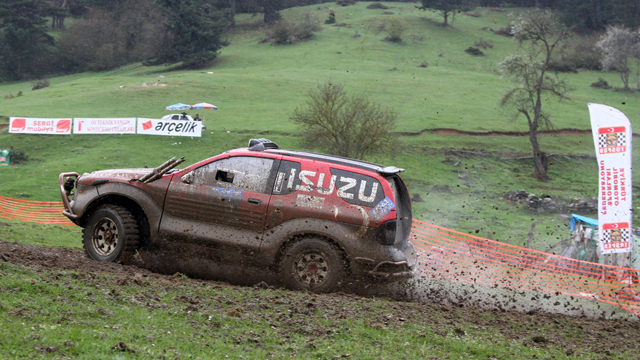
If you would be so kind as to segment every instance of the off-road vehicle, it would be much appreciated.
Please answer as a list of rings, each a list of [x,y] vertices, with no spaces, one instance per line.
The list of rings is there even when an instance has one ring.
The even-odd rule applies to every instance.
[[[416,263],[415,251],[409,239],[412,222],[410,197],[405,184],[398,175],[403,169],[334,156],[307,152],[279,149],[276,144],[265,139],[252,139],[248,148],[232,150],[178,170],[174,168],[184,159],[171,159],[155,169],[118,169],[97,171],[80,176],[76,173],[62,173],[59,178],[62,197],[65,206],[64,215],[83,228],[84,249],[90,258],[100,261],[116,261],[124,254],[167,244],[182,246],[201,245],[203,256],[209,252],[223,253],[232,261],[245,261],[278,271],[285,284],[292,288],[321,292],[331,291],[351,277],[371,277],[395,280],[412,276]]]

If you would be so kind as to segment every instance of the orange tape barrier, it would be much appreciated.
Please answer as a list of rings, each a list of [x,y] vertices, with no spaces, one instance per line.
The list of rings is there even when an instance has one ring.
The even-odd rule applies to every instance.
[[[62,202],[35,201],[15,199],[0,196],[0,218],[45,224],[52,224],[64,226],[76,226],[69,219],[62,214],[64,207]]]
[[[640,270],[632,269],[581,261],[470,235],[423,222],[414,219],[411,239],[419,255],[418,272],[424,276],[448,281],[474,284],[495,288],[505,288],[576,296],[593,299],[621,307],[640,316]],[[75,225],[62,214],[63,208],[62,202],[33,201],[13,199],[0,196],[0,217],[10,219],[29,222],[70,226]]]
[[[469,235],[433,225],[417,220],[413,220],[412,241],[419,255],[419,265],[418,270],[421,275],[437,279],[475,284],[493,288],[505,288],[576,296],[593,299],[621,307],[640,316],[640,270],[600,264],[582,261]]]

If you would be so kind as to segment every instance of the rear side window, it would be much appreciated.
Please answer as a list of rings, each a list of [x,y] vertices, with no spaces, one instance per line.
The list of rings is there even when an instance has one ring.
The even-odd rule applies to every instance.
[[[336,195],[351,204],[363,206],[374,207],[385,198],[384,190],[379,181],[373,177],[348,171],[331,168],[331,182],[335,182]]]
[[[205,185],[211,186],[251,192],[266,193],[266,186],[270,176],[274,160],[266,158],[241,156],[239,157],[232,157],[213,162],[198,168],[193,171],[193,177],[192,184]]]
[[[284,195],[296,192],[311,193],[315,192],[322,196],[337,196],[343,199],[348,203],[356,205],[374,207],[383,200],[386,196],[380,182],[371,176],[364,175],[349,171],[331,168],[330,173],[326,173],[314,171],[301,171],[301,164],[297,162],[287,161],[282,161],[276,175],[272,194]]]

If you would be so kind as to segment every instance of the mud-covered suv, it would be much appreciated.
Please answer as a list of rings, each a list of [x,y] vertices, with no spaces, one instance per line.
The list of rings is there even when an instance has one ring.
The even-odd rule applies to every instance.
[[[409,239],[412,222],[410,198],[404,183],[398,175],[402,169],[324,154],[279,149],[276,144],[265,139],[252,139],[248,148],[232,150],[178,170],[173,169],[184,159],[172,159],[154,169],[121,169],[97,171],[80,176],[76,173],[60,173],[60,185],[66,216],[83,228],[84,249],[90,258],[101,261],[116,261],[125,253],[167,245],[190,246],[195,244],[201,247],[203,254],[209,251],[223,252],[230,261],[243,261],[277,270],[285,283],[292,288],[321,292],[332,291],[347,278],[366,276],[389,279],[402,279],[411,276],[416,265],[416,253]]]

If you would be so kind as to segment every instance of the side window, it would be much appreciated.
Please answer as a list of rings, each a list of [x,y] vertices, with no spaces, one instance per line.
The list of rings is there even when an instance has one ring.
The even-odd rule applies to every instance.
[[[171,119],[174,120],[179,120],[179,115],[173,115]]]
[[[269,179],[274,161],[273,159],[254,157],[233,157],[220,160],[200,167],[194,170],[192,184],[205,185],[236,190],[262,193],[266,193],[267,183]]]

